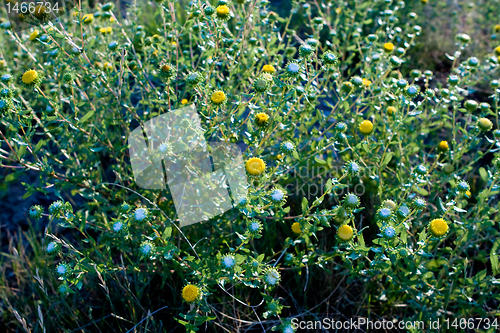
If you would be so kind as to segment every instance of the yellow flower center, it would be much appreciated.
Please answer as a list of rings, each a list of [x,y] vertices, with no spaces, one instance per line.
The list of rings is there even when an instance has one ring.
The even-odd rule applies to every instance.
[[[438,218],[431,221],[430,226],[430,230],[433,235],[439,237],[443,236],[447,231],[448,230],[448,226],[447,222],[443,219],[442,218]]]
[[[224,92],[220,91],[215,91],[211,96],[211,101],[215,104],[219,104],[223,103],[226,99],[226,96]]]
[[[226,5],[221,5],[216,8],[216,10],[218,15],[224,16],[228,15],[230,11],[228,6]]]
[[[34,30],[30,35],[29,40],[31,41],[35,40],[38,36],[39,35],[39,31],[38,30]]]
[[[43,17],[47,12],[49,12],[47,8],[45,6],[41,5],[37,5],[34,10],[34,16],[39,19]]]
[[[264,123],[268,121],[269,120],[269,116],[265,113],[258,113],[256,116],[257,122],[262,123]]]
[[[389,52],[393,51],[394,49],[394,44],[390,42],[386,43],[383,46],[384,50],[388,51]]]
[[[184,105],[188,103],[188,100],[186,99],[182,99],[181,102],[182,105]]]
[[[373,127],[374,127],[371,121],[367,120],[364,120],[364,121],[360,123],[359,128],[360,132],[365,135],[369,134],[373,131]]]
[[[387,109],[387,113],[391,116],[397,111],[395,107],[391,106],[390,105]]]
[[[29,70],[23,74],[22,79],[23,83],[28,84],[30,84],[34,82],[38,76],[38,73],[34,70]]]
[[[188,284],[184,287],[182,291],[182,296],[184,300],[188,302],[192,302],[196,300],[198,298],[199,294],[199,289],[197,286]]]
[[[83,16],[83,22],[87,24],[92,23],[94,19],[94,18],[93,14],[87,14]]]
[[[338,229],[338,233],[337,233],[339,237],[340,238],[345,241],[347,241],[351,239],[353,235],[353,228],[348,225],[343,225]]]
[[[294,233],[298,234],[302,232],[300,225],[298,222],[294,222],[296,223],[293,223],[291,228]]]
[[[250,158],[246,163],[246,167],[245,165],[246,170],[249,174],[254,175],[256,176],[261,174],[265,171],[266,165],[264,161],[262,159],[258,158]]]
[[[438,145],[438,149],[442,151],[445,151],[449,149],[449,146],[447,141],[441,141]]]
[[[271,73],[271,74],[275,72],[275,68],[271,65],[264,65],[262,70],[267,73]]]
[[[110,34],[112,31],[112,27],[102,27],[104,28],[100,28],[100,32],[103,34]]]

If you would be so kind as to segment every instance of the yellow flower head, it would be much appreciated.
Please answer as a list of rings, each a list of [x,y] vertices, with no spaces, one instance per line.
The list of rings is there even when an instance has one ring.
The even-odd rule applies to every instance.
[[[369,80],[365,78],[364,79],[363,77],[362,82],[365,87],[369,87],[370,86],[372,82]]]
[[[351,240],[354,234],[353,228],[348,225],[342,225],[338,230],[337,234],[340,239],[344,241],[348,241]]]
[[[177,43],[174,41],[170,44],[175,47],[176,45],[177,47]]]
[[[496,32],[500,32],[500,24],[498,24],[494,26],[494,31]]]
[[[45,18],[50,12],[50,10],[46,7],[43,5],[39,5],[35,6],[33,14],[37,19],[41,20]]]
[[[393,51],[395,47],[393,43],[389,42],[388,43],[384,43],[383,47],[386,52],[391,52]]]
[[[182,105],[186,105],[188,102],[188,100],[186,99],[182,99],[181,102]]]
[[[38,36],[39,35],[39,31],[38,30],[34,30],[30,35],[29,40],[31,41],[35,40]]]
[[[270,65],[266,65],[268,64],[264,65],[262,71],[264,71],[264,72],[272,74],[275,73],[275,69],[274,66]]]
[[[229,15],[230,11],[229,7],[226,5],[221,5],[216,8],[216,10],[217,16],[221,17],[225,17]]]
[[[465,194],[467,198],[471,198],[472,194],[471,194],[470,190],[467,190],[465,193]]]
[[[337,7],[335,10],[335,11],[337,15],[341,14],[342,10],[340,7]]]
[[[296,222],[292,224],[291,228],[294,233],[299,234],[302,232],[300,224],[297,222]]]
[[[1,61],[0,59],[0,68],[2,68],[6,67],[6,61],[2,59]]]
[[[389,106],[387,109],[387,111],[388,115],[392,116],[397,110],[396,107],[392,106]]]
[[[279,160],[283,159],[283,155],[281,154],[279,154],[275,157]]]
[[[22,79],[23,83],[27,84],[31,84],[35,82],[35,81],[38,77],[38,73],[34,70],[29,70],[23,74]]]
[[[103,65],[104,70],[111,70],[113,69],[113,65],[109,62],[105,62]]]
[[[165,72],[169,72],[172,68],[169,64],[164,64],[163,66],[162,64],[161,71]]]
[[[89,24],[93,22],[94,20],[94,15],[92,14],[87,14],[83,16],[82,20],[85,24]]]
[[[359,128],[360,132],[365,135],[366,135],[370,134],[373,130],[373,123],[369,120],[364,120],[364,121],[360,123]]]
[[[225,102],[227,97],[223,91],[216,91],[212,93],[211,98],[211,102],[216,105],[219,105]]]
[[[500,46],[498,46],[494,49],[494,53],[495,52],[497,56],[500,56]]]
[[[437,237],[441,237],[441,236],[445,235],[448,230],[448,226],[447,222],[443,219],[442,218],[439,218],[432,220],[430,224],[430,230],[433,235]]]
[[[183,299],[187,302],[192,302],[199,298],[200,292],[200,291],[198,287],[194,285],[190,284],[189,284],[185,286],[182,291],[182,295]]]
[[[448,142],[446,141],[441,141],[438,145],[438,149],[443,152],[447,151],[449,148]]]
[[[260,175],[265,171],[266,165],[264,161],[262,159],[253,157],[248,160],[247,161],[245,167],[247,172],[252,175],[256,176]]]
[[[102,34],[108,34],[112,33],[112,27],[104,27],[99,29]]]
[[[255,123],[259,126],[263,126],[267,125],[268,122],[270,117],[265,113],[257,113],[255,117]]]
[[[422,3],[425,4],[429,1],[427,0],[421,0]]]
[[[111,22],[115,22],[116,21],[115,17],[111,16],[109,21]]]

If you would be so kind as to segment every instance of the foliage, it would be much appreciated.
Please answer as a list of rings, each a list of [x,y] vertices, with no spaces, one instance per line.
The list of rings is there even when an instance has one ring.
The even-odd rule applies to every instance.
[[[35,226],[13,238],[3,259],[0,315],[15,332],[14,320],[27,332],[67,332],[78,330],[127,332],[138,328],[156,332],[171,331],[183,326],[189,332],[271,328],[289,333],[292,318],[321,319],[332,307],[347,317],[363,316],[403,321],[499,316],[498,203],[500,189],[499,66],[500,51],[493,42],[485,54],[475,54],[468,35],[449,36],[454,49],[448,56],[451,69],[445,80],[437,80],[429,69],[408,66],[419,62],[410,57],[422,30],[418,15],[408,12],[402,1],[291,1],[291,9],[285,18],[270,10],[268,1],[221,1],[217,3],[153,1],[144,6],[132,5],[123,19],[111,3],[68,10],[59,23],[47,22],[18,33],[4,18],[2,41],[0,148],[1,165],[9,172],[1,176],[6,187],[23,181],[26,199],[38,192],[57,198],[50,206],[34,206],[25,212],[31,221],[43,226],[43,236]],[[233,142],[246,146],[243,159],[258,158],[265,162],[265,170],[250,170],[248,194],[231,211],[205,222],[180,229],[170,191],[138,188],[131,170],[127,139],[131,131],[155,116],[195,103],[207,141]],[[488,103],[471,96],[480,85]],[[22,178],[35,172],[38,180],[28,184]],[[275,190],[284,191],[277,200]]]

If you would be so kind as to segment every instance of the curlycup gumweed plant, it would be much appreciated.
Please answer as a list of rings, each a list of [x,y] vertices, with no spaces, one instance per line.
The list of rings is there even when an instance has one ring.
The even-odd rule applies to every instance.
[[[423,22],[414,12],[406,13],[403,1],[288,1],[287,13],[267,1],[161,1],[137,2],[122,11],[111,2],[67,8],[57,23],[44,17],[20,32],[6,19],[1,22],[0,97],[0,158],[5,170],[2,191],[17,183],[25,186],[26,216],[44,232],[32,241],[37,290],[18,285],[9,295],[17,311],[2,316],[51,331],[73,331],[92,325],[104,332],[140,329],[161,332],[183,326],[187,332],[270,329],[288,333],[296,331],[293,318],[315,318],[330,311],[333,294],[342,317],[375,316],[389,320],[443,320],[451,316],[473,318],[497,316],[499,261],[500,126],[500,45],[493,38],[487,51],[477,55],[469,46],[472,38],[463,32],[452,38],[445,74],[436,75],[412,56],[420,43]],[[201,122],[185,117],[167,131],[189,133],[200,126],[207,142],[233,143],[242,148],[244,168],[248,182],[243,195],[233,198],[232,210],[181,229],[171,189],[148,189],[138,186],[132,170],[127,139],[135,128],[151,132],[147,121],[194,104]],[[169,142],[154,138],[146,143],[144,163],[157,157],[165,168],[162,154],[173,155],[182,175],[167,182],[178,187],[203,169],[231,171],[229,165],[209,159],[213,165],[196,166],[183,156],[210,153],[216,148],[207,144],[200,153],[174,136]],[[193,210],[205,205],[193,195],[190,204]],[[157,180],[167,179],[162,168]],[[22,304],[13,299],[31,299]]]

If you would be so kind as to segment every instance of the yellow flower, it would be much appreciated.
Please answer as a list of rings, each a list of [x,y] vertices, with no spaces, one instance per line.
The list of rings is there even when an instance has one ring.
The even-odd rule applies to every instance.
[[[117,20],[112,16],[111,16],[109,21],[111,22],[115,22]]]
[[[263,71],[267,73],[273,74],[275,71],[275,70],[274,66],[270,65],[264,65],[262,71]]]
[[[387,113],[391,116],[397,111],[396,107],[392,106],[389,106],[387,109]]]
[[[431,221],[430,226],[430,230],[433,235],[439,237],[443,236],[448,230],[448,226],[447,222],[443,219],[442,218],[438,218]]]
[[[186,105],[188,102],[188,100],[186,99],[182,99],[181,102],[182,105]]]
[[[174,40],[171,44],[173,46],[177,46],[177,44]]]
[[[35,6],[33,14],[37,19],[42,20],[50,11],[43,5],[38,5],[36,6]]]
[[[182,296],[184,300],[188,302],[192,302],[196,300],[199,297],[200,293],[199,289],[197,286],[190,284],[189,284],[185,286],[182,291]]]
[[[109,62],[105,62],[103,65],[104,70],[112,70],[113,68],[112,64]]]
[[[265,163],[262,159],[253,157],[255,158],[250,158],[246,163],[245,167],[247,172],[252,175],[257,176],[261,174],[265,171],[266,165]]]
[[[373,123],[369,120],[364,120],[364,121],[360,123],[359,128],[360,132],[365,135],[366,135],[370,134],[373,130]]]
[[[255,117],[255,123],[259,126],[263,126],[267,125],[268,122],[270,117],[265,113],[258,113]]]
[[[228,6],[226,5],[221,5],[216,8],[216,10],[217,16],[221,18],[225,18],[229,16],[230,10]]]
[[[32,84],[38,77],[38,73],[34,70],[29,70],[23,74],[22,79],[23,83],[28,84]]]
[[[163,72],[167,72],[171,70],[171,66],[167,64],[164,64],[161,68],[161,69]]]
[[[494,49],[494,53],[495,52],[497,56],[500,56],[500,46],[498,46]]]
[[[299,234],[302,232],[300,225],[298,222],[296,222],[292,224],[291,228],[294,233]]]
[[[427,0],[421,0],[422,3],[425,4],[429,1]]]
[[[152,53],[154,57],[158,57],[158,50],[156,50]]]
[[[362,79],[363,84],[365,87],[369,87],[371,85],[371,81],[365,78]]]
[[[337,234],[340,239],[344,241],[348,241],[351,239],[352,239],[354,232],[352,228],[348,225],[342,225],[338,230]]]
[[[438,145],[438,149],[443,152],[447,151],[449,148],[448,142],[446,141],[441,141]]]
[[[337,7],[335,10],[335,11],[337,15],[341,14],[342,10],[340,7]]]
[[[211,100],[213,104],[219,105],[225,102],[226,100],[226,96],[224,92],[222,91],[214,91],[211,96]]]
[[[470,198],[472,194],[471,194],[470,190],[467,190],[465,193],[466,197],[469,198]]]
[[[500,24],[498,24],[494,26],[494,31],[496,32],[500,32]]]
[[[6,61],[2,59],[1,61],[0,59],[0,68],[2,68],[6,67]]]
[[[395,46],[394,45],[393,43],[389,42],[388,43],[384,43],[383,47],[386,52],[391,52],[393,51]]]
[[[93,22],[94,20],[94,15],[92,14],[87,14],[83,16],[82,20],[85,24],[89,24]]]
[[[29,40],[31,41],[35,40],[38,36],[39,35],[39,31],[38,30],[34,30],[30,35]]]
[[[284,157],[283,156],[282,154],[278,154],[276,158],[279,160],[280,160]]]
[[[102,34],[108,34],[112,33],[112,27],[104,27],[99,29]]]

